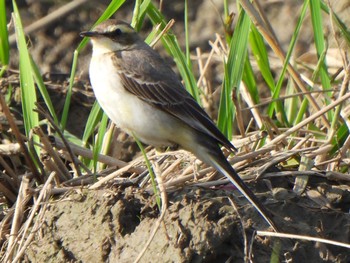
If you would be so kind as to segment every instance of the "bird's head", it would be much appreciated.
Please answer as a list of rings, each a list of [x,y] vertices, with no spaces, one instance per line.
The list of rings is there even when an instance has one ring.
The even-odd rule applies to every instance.
[[[85,31],[80,33],[80,36],[85,37],[90,37],[93,45],[93,52],[96,54],[100,54],[118,51],[124,50],[131,49],[138,43],[139,43],[140,39],[138,35],[134,30],[128,23],[118,20],[111,19],[105,21],[98,25],[90,31]]]

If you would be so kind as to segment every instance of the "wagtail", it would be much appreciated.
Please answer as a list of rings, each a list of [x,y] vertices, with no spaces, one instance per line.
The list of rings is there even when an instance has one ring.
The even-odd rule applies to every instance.
[[[227,160],[219,145],[234,153],[235,148],[231,143],[219,130],[207,114],[186,90],[171,67],[164,61],[158,53],[145,43],[129,24],[118,20],[111,19],[100,24],[90,31],[82,32],[80,36],[89,37],[93,45],[92,57],[89,70],[90,79],[97,101],[108,116],[116,125],[128,133],[135,136],[144,143],[158,147],[176,145],[195,154],[199,159],[215,168],[232,182],[235,186],[249,201],[258,211],[276,232],[278,229],[269,212],[259,201],[254,194],[242,180]]]

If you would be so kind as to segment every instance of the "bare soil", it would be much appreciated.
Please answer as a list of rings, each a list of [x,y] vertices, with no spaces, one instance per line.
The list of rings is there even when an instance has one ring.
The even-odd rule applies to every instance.
[[[246,257],[255,262],[269,262],[274,250],[277,250],[281,261],[286,261],[290,258],[300,262],[349,262],[350,257],[347,249],[319,243],[256,236],[254,230],[269,230],[262,218],[243,198],[237,198],[238,191],[200,188],[186,188],[168,195],[168,209],[158,226],[159,214],[154,197],[136,186],[113,186],[108,189],[94,190],[77,190],[50,202],[38,234],[27,250],[26,255],[26,262],[134,262],[144,248],[148,247],[140,262],[244,262]],[[342,200],[339,208],[322,208],[307,196],[298,197],[283,190],[282,199],[270,195],[269,191],[257,193],[259,197],[273,213],[277,222],[285,232],[322,237],[345,242],[349,241],[349,232],[350,217],[347,212],[350,207],[350,194],[336,186],[326,191],[325,198]],[[146,245],[153,231],[157,231],[149,246]],[[330,188],[328,184],[317,182],[318,187]],[[238,214],[231,202],[232,200],[239,208]]]

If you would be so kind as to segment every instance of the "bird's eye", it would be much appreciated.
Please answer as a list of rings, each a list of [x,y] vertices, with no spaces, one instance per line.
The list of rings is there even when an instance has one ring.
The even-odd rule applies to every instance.
[[[118,29],[114,30],[114,32],[112,33],[114,36],[118,36],[122,35],[122,30],[120,28],[116,28]]]
[[[123,31],[119,28],[114,28],[116,27],[112,28],[111,28],[104,33],[105,36],[112,37],[118,37],[122,35],[123,33]]]

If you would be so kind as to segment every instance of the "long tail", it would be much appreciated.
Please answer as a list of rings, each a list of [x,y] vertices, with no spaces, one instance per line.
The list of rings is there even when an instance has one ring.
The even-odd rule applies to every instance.
[[[261,203],[255,195],[242,180],[227,160],[220,148],[216,143],[209,139],[205,141],[201,140],[197,145],[196,149],[190,149],[199,159],[215,168],[227,178],[230,180],[230,181],[245,197],[256,209],[266,221],[274,230],[276,232],[280,232],[279,229],[275,223],[271,218],[271,214]]]

